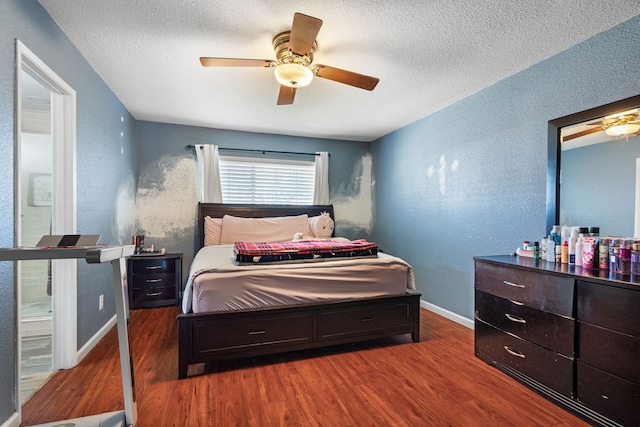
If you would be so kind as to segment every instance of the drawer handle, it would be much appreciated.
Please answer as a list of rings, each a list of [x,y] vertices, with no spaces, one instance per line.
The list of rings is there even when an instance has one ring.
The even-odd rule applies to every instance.
[[[509,313],[505,313],[505,316],[510,320],[514,322],[526,324],[527,323],[526,320],[517,316],[510,315]]]
[[[258,331],[251,331],[247,334],[250,335],[261,335],[266,333],[266,331],[265,330],[262,330]]]
[[[522,353],[507,346],[504,346],[504,349],[510,354],[514,356],[519,357],[524,359],[525,357],[526,356]]]
[[[160,278],[158,279],[148,279],[147,278],[146,283],[155,283],[162,282],[162,279]]]
[[[150,296],[156,296],[161,295],[161,292],[155,292],[153,293],[148,293],[145,295]]]
[[[523,288],[525,288],[525,285],[519,284],[513,282],[507,281],[503,281],[504,284],[512,287]]]
[[[512,300],[508,300],[515,305],[521,306],[525,304],[523,303],[518,301]]]
[[[162,265],[157,265],[153,266],[148,266],[144,267],[148,270],[162,269]]]
[[[362,322],[370,322],[374,321],[374,318],[372,317],[366,317],[368,318],[363,318],[359,320]]]

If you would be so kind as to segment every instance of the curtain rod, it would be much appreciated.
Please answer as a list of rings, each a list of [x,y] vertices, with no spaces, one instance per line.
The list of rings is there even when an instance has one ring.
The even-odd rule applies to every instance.
[[[267,154],[265,153],[285,154],[304,155],[308,155],[317,156],[321,154],[317,153],[310,153],[300,152],[282,151],[266,150],[252,149],[230,148],[219,147],[219,150],[236,151],[249,152]],[[184,149],[192,149],[197,147],[193,145],[187,145]]]

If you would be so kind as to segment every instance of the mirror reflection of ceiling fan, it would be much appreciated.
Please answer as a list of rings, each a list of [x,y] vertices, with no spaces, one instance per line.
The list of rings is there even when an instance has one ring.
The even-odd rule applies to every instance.
[[[562,143],[567,141],[603,131],[608,135],[612,137],[616,137],[636,135],[640,134],[640,109],[633,110],[608,116],[593,122],[583,124],[582,127],[587,127],[578,131],[562,135]],[[577,125],[574,129],[578,129]]]
[[[282,32],[274,37],[273,44],[276,60],[204,57],[200,57],[201,64],[206,67],[254,67],[275,68],[275,77],[280,84],[280,88],[277,105],[285,105],[293,103],[297,88],[307,86],[315,76],[366,90],[372,91],[379,82],[378,78],[368,76],[320,64],[312,64],[314,54],[317,48],[316,38],[323,20],[295,12],[291,31]]]

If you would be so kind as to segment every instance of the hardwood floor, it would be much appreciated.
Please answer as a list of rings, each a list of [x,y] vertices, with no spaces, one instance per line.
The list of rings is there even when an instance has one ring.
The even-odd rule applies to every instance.
[[[133,311],[130,325],[131,347],[134,360],[138,418],[138,426],[225,426],[565,426],[588,425],[473,356],[473,331],[423,309],[421,313],[421,342],[415,344],[406,336],[330,348],[217,363],[204,373],[177,380],[177,307]],[[57,372],[23,407],[23,425],[33,425],[123,409],[116,333],[114,328],[74,369]]]

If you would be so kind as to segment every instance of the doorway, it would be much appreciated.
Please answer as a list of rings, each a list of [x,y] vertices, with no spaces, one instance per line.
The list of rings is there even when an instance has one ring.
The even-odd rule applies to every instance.
[[[42,235],[49,234],[74,234],[76,230],[75,179],[75,91],[71,88],[19,41],[17,41],[16,130],[16,246],[35,246]],[[76,260],[56,260],[52,261],[25,261],[17,263],[17,358],[20,362],[17,367],[18,389],[16,393],[19,407],[56,370],[75,366],[77,358]]]

